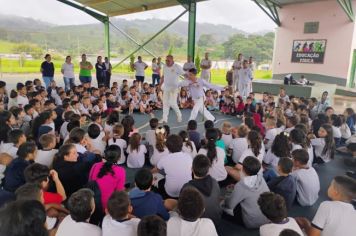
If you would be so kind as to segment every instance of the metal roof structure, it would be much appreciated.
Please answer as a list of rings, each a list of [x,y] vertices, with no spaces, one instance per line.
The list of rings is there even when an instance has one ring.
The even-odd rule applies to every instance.
[[[267,2],[273,2],[278,5],[281,6],[289,5],[292,4],[296,4],[312,2],[321,1],[328,1],[326,0],[270,0]],[[264,5],[265,5],[264,0],[259,0],[257,1]]]
[[[169,7],[187,4],[191,1],[183,0],[76,0],[73,2],[77,2],[85,7],[89,7],[110,17],[134,13],[141,12],[149,10],[159,9]],[[195,2],[207,1],[205,0],[196,0]]]

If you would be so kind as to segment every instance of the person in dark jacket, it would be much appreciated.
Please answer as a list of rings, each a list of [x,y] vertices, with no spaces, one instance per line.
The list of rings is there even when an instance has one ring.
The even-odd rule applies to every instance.
[[[273,179],[267,183],[267,184],[271,191],[284,197],[286,204],[288,209],[290,209],[293,204],[295,200],[296,194],[296,182],[295,178],[291,175],[289,174],[292,172],[293,166],[293,161],[289,158],[280,158],[279,162],[278,163],[278,172],[279,176]]]
[[[167,221],[169,219],[169,215],[168,211],[165,206],[164,202],[162,198],[159,194],[152,192],[151,189],[153,181],[153,176],[150,170],[146,169],[141,169],[136,173],[135,177],[135,181],[136,187],[129,192],[129,195],[133,209],[133,215],[137,216],[138,218],[142,218],[146,216],[152,215],[156,215],[160,216],[163,220]],[[175,200],[170,200],[166,202],[173,202]],[[169,208],[173,208],[173,206]]]
[[[214,179],[208,174],[210,166],[211,166],[210,161],[205,155],[197,155],[193,161],[192,171],[195,178],[183,186],[182,190],[187,187],[193,187],[197,189],[202,195],[204,200],[205,209],[204,213],[202,217],[205,218],[209,218],[213,221],[215,225],[218,225],[220,221],[222,213],[222,209],[220,203],[220,188],[218,182]]]
[[[197,151],[200,149],[201,145],[201,139],[200,134],[197,130],[197,124],[196,120],[190,120],[187,125],[187,129],[189,136],[189,140],[191,140],[195,144]]]
[[[37,147],[35,143],[31,142],[25,142],[19,146],[19,148],[17,152],[17,158],[14,159],[7,167],[5,171],[4,183],[3,186],[5,190],[11,192],[15,192],[17,188],[21,186],[26,183],[24,175],[24,171],[26,167],[30,165],[34,161],[37,154]]]
[[[90,161],[82,161],[78,160],[78,154],[75,145],[71,144],[66,144],[61,147],[56,155],[55,159],[53,163],[53,169],[56,170],[65,190],[67,197],[72,196],[70,195],[82,188],[87,184],[88,180],[89,173],[91,168],[94,163],[101,161],[101,158],[96,158]]]
[[[104,85],[105,81],[106,73],[106,69],[105,64],[102,60],[102,58],[103,57],[99,56],[97,58],[97,63],[95,65],[96,71],[96,75],[98,86],[100,85]]]

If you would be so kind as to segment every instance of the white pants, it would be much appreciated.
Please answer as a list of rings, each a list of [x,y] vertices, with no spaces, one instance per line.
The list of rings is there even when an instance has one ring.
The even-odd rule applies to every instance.
[[[177,101],[178,93],[179,93],[178,89],[174,89],[172,90],[167,90],[163,91],[163,115],[162,120],[165,122],[167,122],[170,108],[171,108],[175,111],[178,120],[181,120],[182,116],[182,115],[179,109]]]
[[[241,97],[245,99],[246,98],[248,97],[250,92],[250,88],[249,83],[239,83],[238,86],[239,92]]]
[[[232,88],[236,91],[240,90],[239,89],[238,87],[239,81],[238,74],[238,70],[234,70],[233,73],[233,81]]]
[[[202,96],[201,98],[192,100],[194,101],[194,106],[191,112],[191,114],[189,120],[196,120],[197,116],[199,112],[205,117],[205,119],[213,121],[215,120],[215,118],[206,108],[204,104],[204,99]]]
[[[211,70],[208,70],[202,69],[201,74],[201,78],[205,80],[210,83],[211,79],[210,76],[211,78],[210,71]]]

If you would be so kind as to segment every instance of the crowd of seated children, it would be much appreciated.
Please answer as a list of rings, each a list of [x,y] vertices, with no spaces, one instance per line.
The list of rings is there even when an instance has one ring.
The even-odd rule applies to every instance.
[[[65,92],[53,82],[47,92],[36,80],[36,85],[28,83],[24,88],[20,83],[21,96],[28,98],[28,104],[24,104],[25,115],[15,102],[16,95],[11,104],[4,99],[4,108],[0,112],[0,165],[2,173],[0,196],[0,220],[8,213],[16,223],[16,217],[9,213],[9,209],[21,215],[21,211],[37,208],[39,217],[48,218],[48,229],[58,230],[56,235],[112,235],[119,231],[124,235],[149,235],[151,231],[158,235],[216,235],[222,218],[251,229],[260,228],[261,235],[284,235],[289,228],[301,234],[294,220],[286,215],[286,209],[292,209],[297,203],[300,207],[315,206],[319,197],[320,183],[318,172],[319,166],[334,164],[335,146],[344,147],[353,155],[347,159],[347,169],[354,170],[356,161],[355,114],[350,107],[340,116],[329,105],[327,93],[323,93],[321,101],[290,96],[281,90],[277,108],[272,94],[264,93],[262,101],[257,101],[252,93],[244,101],[227,89],[218,100],[215,91],[207,92],[207,97],[213,96],[214,105],[219,104],[220,109],[228,107],[230,97],[234,105],[229,113],[235,115],[239,109],[243,123],[235,128],[228,122],[223,123],[221,130],[214,127],[214,122],[204,122],[205,133],[199,133],[197,121],[189,121],[186,129],[170,134],[170,126],[160,126],[157,118],[150,119],[150,128],[144,136],[135,127],[134,116],[127,115],[122,117],[121,113],[140,112],[149,113],[160,107],[161,90],[135,81],[131,86],[126,80],[122,84],[114,83],[112,87],[91,88],[86,84],[76,86]],[[356,217],[351,203],[355,196],[355,180],[344,176],[334,178],[328,192],[332,202],[322,203],[311,225],[304,219],[295,219],[307,235],[352,235],[354,231],[352,221]],[[135,187],[131,190],[127,179],[125,168],[131,168],[135,173]],[[95,209],[100,209],[103,219],[100,229],[92,219],[96,213]],[[6,235],[16,235],[7,227],[8,221],[0,221],[0,231],[4,231]],[[32,204],[31,208],[22,202],[30,191],[28,199],[40,201],[40,205]],[[64,221],[51,219],[52,215],[61,216]],[[2,96],[4,84],[0,82],[0,100]],[[15,203],[5,203],[14,200],[14,193],[18,198]],[[47,212],[48,204],[52,204],[51,210]],[[154,179],[159,174],[164,178]],[[219,191],[226,187],[226,191]]]

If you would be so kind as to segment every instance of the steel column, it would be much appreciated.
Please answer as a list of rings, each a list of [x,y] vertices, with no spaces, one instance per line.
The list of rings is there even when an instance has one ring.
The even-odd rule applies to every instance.
[[[108,57],[110,61],[110,20],[108,16],[106,20],[104,23],[105,40],[105,51],[106,57]]]
[[[195,56],[195,52],[196,36],[196,11],[197,3],[193,0],[191,0],[188,4],[189,13],[188,32],[188,44],[187,55],[191,57],[194,63]]]
[[[352,23],[355,20],[354,13],[353,9],[352,0],[337,0],[337,1],[346,14]]]

